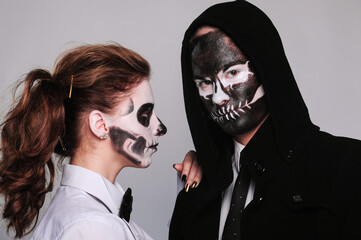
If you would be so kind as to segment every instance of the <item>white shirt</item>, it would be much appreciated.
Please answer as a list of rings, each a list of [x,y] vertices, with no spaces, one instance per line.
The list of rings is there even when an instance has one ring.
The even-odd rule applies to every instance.
[[[233,181],[223,193],[222,198],[220,217],[219,230],[219,240],[223,239],[222,238],[223,231],[226,220],[230,207],[233,190],[240,168],[240,161],[239,163],[240,155],[241,151],[243,150],[245,146],[241,144],[234,140],[234,154],[232,158],[233,180]],[[245,206],[249,205],[248,204],[253,198],[255,186],[255,182],[251,179],[250,185],[248,191]]]
[[[124,193],[124,191],[118,183],[113,184],[104,177],[99,174],[84,168],[73,165],[65,165],[61,183],[50,205],[33,235],[31,240],[92,240],[105,239],[109,240],[132,239],[144,239],[148,240],[153,239],[132,221],[129,222],[117,216]]]

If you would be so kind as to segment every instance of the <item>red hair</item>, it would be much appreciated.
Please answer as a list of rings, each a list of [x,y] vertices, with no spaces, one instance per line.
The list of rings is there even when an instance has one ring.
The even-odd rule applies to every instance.
[[[54,164],[52,160],[52,155],[55,151],[63,157],[71,157],[79,146],[81,131],[84,121],[83,114],[96,109],[106,113],[110,112],[121,100],[118,93],[127,93],[150,75],[150,67],[147,61],[135,52],[115,44],[110,45],[88,45],[75,48],[68,51],[58,61],[52,74],[46,70],[36,69],[30,72],[22,82],[24,86],[24,91],[14,106],[7,115],[2,125],[1,138],[1,144],[2,158],[0,162],[0,193],[5,195],[5,201],[3,217],[9,221],[7,229],[13,228],[19,238],[33,230],[26,231],[31,225],[35,226],[38,219],[39,211],[44,202],[46,193],[52,190],[54,179]],[[69,96],[70,88],[72,89],[71,99]],[[50,175],[49,179],[45,178],[48,173]]]

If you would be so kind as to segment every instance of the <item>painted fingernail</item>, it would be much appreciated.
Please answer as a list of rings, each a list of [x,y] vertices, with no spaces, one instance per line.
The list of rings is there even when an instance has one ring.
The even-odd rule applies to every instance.
[[[182,176],[182,180],[184,183],[187,179],[187,177],[184,173]]]
[[[186,192],[190,191],[189,190],[190,185],[188,184],[186,184]]]
[[[173,164],[173,168],[177,170],[175,167],[176,164]]]
[[[197,187],[197,182],[195,180],[191,186],[192,189]]]

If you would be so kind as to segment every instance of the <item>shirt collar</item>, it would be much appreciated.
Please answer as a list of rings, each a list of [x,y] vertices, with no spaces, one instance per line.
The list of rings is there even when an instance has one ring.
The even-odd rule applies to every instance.
[[[241,144],[235,140],[233,138],[234,147],[234,151],[233,164],[233,168],[234,168],[239,172],[241,166],[240,165],[240,160],[239,162],[240,156],[240,154],[242,150],[243,150],[245,146]]]
[[[86,192],[91,195],[95,197],[99,200],[114,214],[118,214],[120,204],[124,195],[124,191],[121,186],[117,183],[112,183],[101,175],[88,169],[78,166],[69,164],[65,164],[63,174],[62,176],[61,185],[66,186],[74,187]]]

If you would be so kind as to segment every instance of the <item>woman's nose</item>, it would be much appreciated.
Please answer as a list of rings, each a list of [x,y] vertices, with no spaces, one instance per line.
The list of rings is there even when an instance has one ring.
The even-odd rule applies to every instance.
[[[159,122],[159,124],[156,130],[155,135],[158,136],[164,136],[162,135],[166,134],[167,130],[166,126],[163,124],[159,118],[157,118]]]

